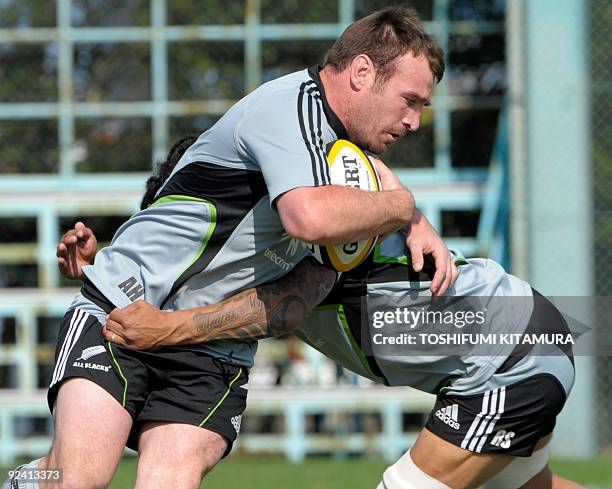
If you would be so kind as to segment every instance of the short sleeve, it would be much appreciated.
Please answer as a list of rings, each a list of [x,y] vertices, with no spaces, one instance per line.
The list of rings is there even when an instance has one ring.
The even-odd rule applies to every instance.
[[[256,106],[248,109],[236,130],[237,145],[247,158],[261,168],[268,189],[271,203],[280,195],[292,189],[300,187],[325,185],[330,183],[329,170],[325,150],[324,133],[325,117],[319,92],[314,82],[303,82],[299,90],[284,90],[276,94],[271,91],[258,100]]]

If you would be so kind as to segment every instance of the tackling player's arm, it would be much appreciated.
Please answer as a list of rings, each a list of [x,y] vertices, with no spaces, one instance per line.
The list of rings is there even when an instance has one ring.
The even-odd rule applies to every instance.
[[[219,303],[183,311],[168,312],[162,311],[143,301],[136,302],[123,309],[116,309],[111,312],[103,329],[106,339],[136,349],[156,349],[163,346],[208,342],[218,340],[250,341],[279,336],[292,332],[304,321],[313,308],[321,302],[332,289],[336,276],[335,272],[320,265],[313,258],[307,258],[298,264],[294,270],[275,282],[246,290]]]
[[[77,222],[73,228],[65,233],[61,238],[56,250],[56,255],[58,259],[58,267],[62,276],[71,279],[82,279],[82,266],[93,264],[98,249],[97,240],[92,230],[86,226],[81,222]]]
[[[112,310],[103,331],[107,339],[137,349],[152,349],[167,345],[196,343],[229,339],[241,341],[251,341],[290,333],[304,321],[313,308],[323,300],[332,289],[337,273],[321,265],[312,258],[305,258],[291,272],[275,282],[246,290],[219,303],[183,311],[164,312],[143,301],[138,301],[122,309]],[[93,263],[97,249],[97,240],[92,230],[81,223],[77,223],[74,228],[63,235],[57,247],[58,265],[64,276],[75,279],[82,277],[82,267]]]

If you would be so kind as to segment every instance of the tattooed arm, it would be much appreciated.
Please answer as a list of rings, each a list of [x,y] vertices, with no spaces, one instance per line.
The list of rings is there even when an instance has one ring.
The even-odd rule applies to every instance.
[[[107,340],[137,349],[155,349],[163,346],[198,343],[219,340],[254,341],[260,339],[279,336],[291,332],[301,324],[315,306],[321,302],[332,289],[336,273],[320,265],[312,258],[306,258],[289,273],[277,281],[255,288],[248,289],[219,303],[183,311],[164,312],[143,301],[138,301],[121,310],[117,309],[112,311],[103,330]]]

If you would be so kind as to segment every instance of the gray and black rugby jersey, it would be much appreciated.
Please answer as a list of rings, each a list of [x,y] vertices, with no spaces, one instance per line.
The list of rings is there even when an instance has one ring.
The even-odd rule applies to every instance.
[[[372,314],[384,303],[391,309],[397,306],[406,306],[414,310],[431,308],[430,277],[425,273],[415,273],[409,265],[403,235],[396,233],[377,247],[372,261],[351,272],[347,272],[321,306],[316,309],[296,333],[300,338],[344,367],[376,382],[392,386],[411,386],[426,392],[469,395],[511,384],[538,373],[549,373],[555,375],[569,394],[573,381],[572,368],[567,368],[571,361],[564,354],[539,356],[537,347],[520,359],[510,355],[516,353],[514,345],[488,345],[477,354],[452,354],[452,347],[429,352],[422,344],[416,347],[406,344],[394,346],[375,344],[373,335],[386,330],[373,328]],[[461,259],[460,274],[454,285],[447,293],[449,310],[453,296],[465,303],[476,298],[478,306],[488,315],[487,330],[493,333],[524,333],[532,323],[533,293],[529,284],[505,272],[501,266],[490,259]],[[414,331],[426,331],[427,325],[421,325]]]
[[[266,83],[234,105],[212,128],[202,134],[183,156],[150,207],[133,215],[117,232],[110,246],[98,252],[94,266],[84,267],[84,275],[113,306],[123,307],[136,300],[143,299],[165,310],[178,310],[216,303],[242,290],[275,280],[288,272],[309,253],[305,247],[285,233],[272,201],[281,194],[297,187],[325,185],[330,181],[325,149],[330,142],[347,136],[346,129],[327,104],[317,66]],[[226,342],[210,343],[196,347],[213,354],[250,367],[257,343]]]

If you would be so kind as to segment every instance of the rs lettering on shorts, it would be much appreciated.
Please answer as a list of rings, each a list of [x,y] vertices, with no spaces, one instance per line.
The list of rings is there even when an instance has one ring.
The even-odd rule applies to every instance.
[[[506,449],[510,448],[512,440],[515,436],[515,432],[511,431],[499,430],[492,439],[490,443],[494,446],[500,447]]]

